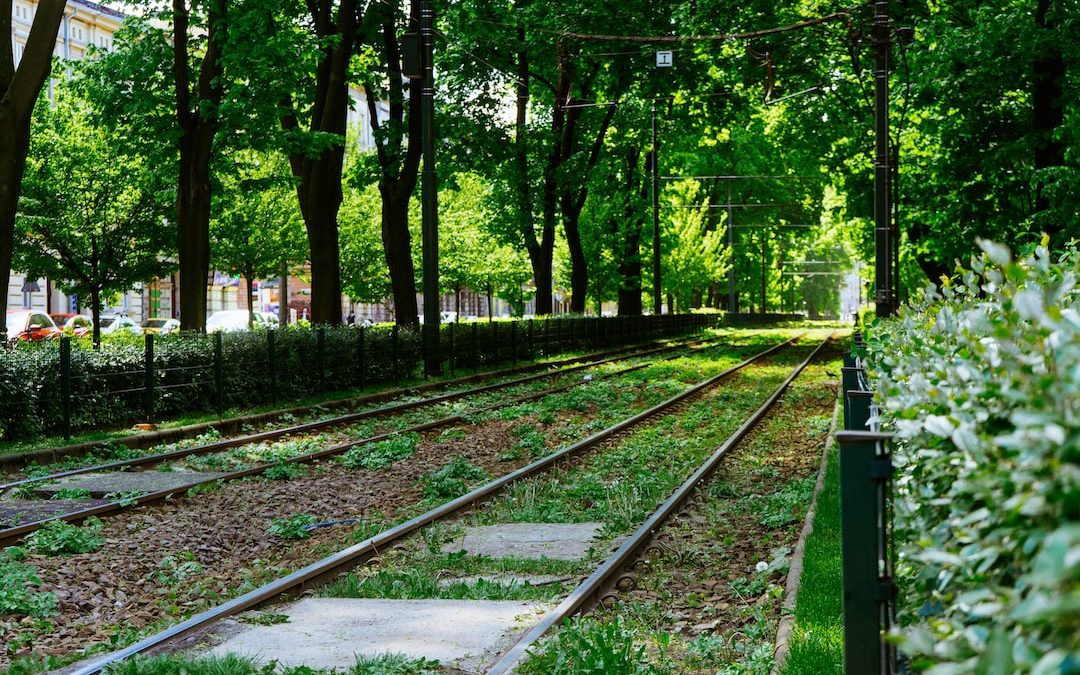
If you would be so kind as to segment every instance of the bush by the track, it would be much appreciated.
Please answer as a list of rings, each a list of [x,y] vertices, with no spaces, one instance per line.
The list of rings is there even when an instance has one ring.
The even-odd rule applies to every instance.
[[[154,337],[150,395],[148,398],[146,347],[143,337],[120,336],[105,340],[99,350],[92,350],[88,340],[72,340],[69,406],[70,426],[73,430],[120,426],[146,419],[149,406],[153,420],[221,407],[245,408],[298,399],[316,393],[410,380],[419,373],[423,352],[418,330],[377,326],[363,329],[342,327],[315,329],[293,327],[272,331],[222,333],[221,363],[215,362],[215,336],[196,333]],[[519,360],[583,349],[598,349],[676,335],[718,324],[720,314],[687,314],[658,317],[560,318],[531,321],[495,321],[444,325],[440,335],[446,368],[452,372],[510,364]],[[37,344],[22,343],[11,349],[0,349],[0,439],[19,439],[62,431],[65,414],[59,341]],[[762,322],[776,322],[772,316]]]
[[[1066,673],[1080,670],[1080,289],[1080,255],[1074,242],[1063,255],[1050,255],[1045,240],[1032,254],[1015,261],[1005,247],[982,242],[983,255],[895,319],[876,324],[868,348],[872,379],[883,403],[885,422],[897,435],[896,538],[901,558],[898,569],[903,648],[915,670],[936,673]]]

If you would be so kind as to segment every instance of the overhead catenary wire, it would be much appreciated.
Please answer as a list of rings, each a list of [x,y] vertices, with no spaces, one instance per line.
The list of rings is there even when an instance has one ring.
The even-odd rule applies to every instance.
[[[662,44],[686,42],[708,42],[744,40],[808,28],[837,20],[846,20],[850,18],[850,10],[846,10],[787,25],[752,31],[710,35],[686,36],[651,36],[596,34],[565,32],[558,33],[564,38],[580,40],[637,42],[651,44]]]

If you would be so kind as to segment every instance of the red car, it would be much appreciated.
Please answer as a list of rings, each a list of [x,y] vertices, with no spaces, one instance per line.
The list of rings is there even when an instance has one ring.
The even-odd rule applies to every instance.
[[[58,337],[61,332],[47,313],[31,310],[8,310],[6,318],[7,337],[9,341],[41,341]]]
[[[84,337],[88,336],[92,333],[93,327],[92,319],[86,315],[70,313],[60,313],[58,314],[50,314],[57,327],[63,332],[74,335],[76,337]]]

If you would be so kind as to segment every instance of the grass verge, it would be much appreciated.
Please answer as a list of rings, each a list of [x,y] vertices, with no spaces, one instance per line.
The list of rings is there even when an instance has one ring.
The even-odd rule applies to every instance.
[[[790,654],[782,671],[783,675],[826,675],[843,672],[843,635],[840,534],[839,477],[838,451],[835,441],[828,446],[828,460],[824,482],[814,517],[812,533],[806,541],[803,572],[795,609],[795,623],[790,644]]]

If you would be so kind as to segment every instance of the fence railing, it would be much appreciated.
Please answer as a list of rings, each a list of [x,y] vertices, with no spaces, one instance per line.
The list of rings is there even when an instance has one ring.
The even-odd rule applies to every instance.
[[[855,351],[845,353],[842,374],[844,430],[836,433],[840,455],[841,544],[842,560],[844,639],[844,672],[848,675],[890,675],[898,671],[895,645],[883,638],[894,624],[896,587],[894,580],[895,551],[892,524],[892,434],[881,432],[875,421],[877,411],[863,365],[857,354],[862,346],[861,335],[855,332]]]
[[[69,338],[0,350],[0,438],[30,437],[44,432],[70,434],[75,430],[154,420],[186,413],[276,403],[329,391],[398,383],[419,376],[424,354],[418,329],[391,327],[345,327],[224,333],[135,336],[105,341],[100,350],[93,350],[87,340]],[[440,333],[444,370],[450,375],[575,351],[620,346],[703,330],[723,322],[744,323],[740,320],[711,313],[632,317],[577,317],[445,324]]]

